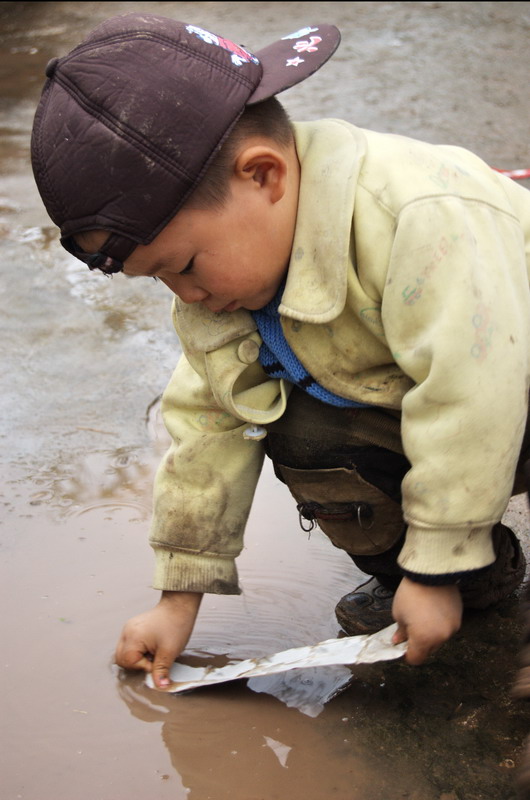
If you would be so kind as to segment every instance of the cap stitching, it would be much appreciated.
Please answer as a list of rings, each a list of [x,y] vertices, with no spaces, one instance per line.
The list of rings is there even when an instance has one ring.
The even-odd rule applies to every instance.
[[[149,235],[140,237],[136,228],[130,227],[122,217],[118,218],[111,214],[104,214],[106,219],[105,228],[120,236],[124,236],[138,243],[149,243],[175,214],[193,192],[207,170],[213,157],[243,112],[246,100],[241,105],[219,140],[207,155],[198,173],[192,176],[188,170],[159,149],[157,145],[145,139],[143,135],[128,124],[121,121],[105,108],[94,104],[68,73],[68,65],[80,55],[114,43],[131,42],[135,39],[143,39],[167,45],[171,50],[187,54],[195,60],[214,68],[218,73],[230,78],[232,84],[248,90],[247,101],[262,80],[263,70],[260,60],[251,66],[257,68],[254,81],[232,63],[226,63],[218,55],[225,50],[212,49],[208,52],[200,52],[185,42],[176,41],[159,33],[143,29],[134,33],[129,32],[100,37],[97,41],[85,42],[60,60],[53,75],[49,80],[49,87],[53,86],[54,81],[82,108],[123,141],[154,160],[158,168],[164,170],[176,179],[189,182],[188,188],[180,192],[180,198]],[[45,166],[41,172],[50,197],[54,201],[59,217],[66,221],[60,226],[62,230],[77,228],[73,219],[68,220],[68,212],[53,191]],[[42,156],[43,128],[41,124],[38,138],[40,161],[44,163]],[[47,111],[50,97],[49,93],[43,113]],[[81,229],[90,229],[84,224]]]
[[[75,102],[83,107],[121,138],[136,146],[146,155],[151,156],[156,155],[163,163],[159,165],[164,167],[172,174],[181,175],[192,182],[196,179],[185,167],[170,159],[168,155],[155,144],[147,141],[141,134],[128,124],[122,121],[108,110],[93,102],[69,75],[55,73],[54,77],[57,83],[65,89]],[[223,71],[243,85],[252,90],[254,86],[248,79],[243,76],[239,76],[232,71],[222,67]],[[201,59],[206,63],[219,66],[216,62],[201,54]],[[178,43],[178,46],[187,51],[191,49]],[[245,78],[239,81],[240,77]]]
[[[212,149],[204,163],[202,168],[187,190],[183,193],[176,205],[172,206],[170,211],[147,237],[139,237],[136,228],[130,227],[128,221],[121,217],[115,217],[108,213],[102,214],[100,211],[97,216],[104,216],[113,224],[119,227],[115,230],[107,228],[116,234],[129,236],[138,243],[143,244],[150,243],[175,215],[193,192],[206,173],[213,157],[218,148],[225,140],[241,115],[240,113],[227,129],[219,143]],[[75,224],[75,220],[69,220],[60,227],[62,228]],[[93,227],[83,227],[83,230],[93,230]],[[80,233],[80,228],[75,231]],[[67,217],[66,212],[63,216]],[[68,235],[76,235],[72,233]]]
[[[46,165],[46,160],[43,155],[42,133],[44,125],[44,118],[46,117],[50,100],[50,93],[49,89],[51,84],[49,84],[43,92],[43,97],[44,101],[41,112],[34,122],[37,129],[37,136],[36,138],[39,164],[42,165],[39,171],[42,177],[45,188],[48,194],[52,199],[55,206],[56,213],[56,217],[63,217],[67,216],[66,206],[61,201],[57,195],[51,183]]]
[[[155,40],[168,45],[175,49],[180,48],[196,58],[208,64],[212,64],[241,83],[246,84],[255,91],[257,87],[253,81],[238,70],[211,57],[207,54],[194,49],[184,42],[174,40],[159,33],[148,31],[139,31],[131,35],[130,33],[116,34],[82,45],[60,60],[60,67],[75,59],[79,54],[95,49],[104,45],[141,38]],[[211,49],[212,54],[217,53],[229,53],[222,48]],[[260,67],[262,62],[258,59]]]
[[[141,135],[136,130],[112,115],[107,111],[89,101],[85,94],[74,84],[62,77],[57,82],[72,98],[75,102],[89,112],[110,130],[131,145],[135,146],[147,156],[155,157],[160,166],[172,174],[177,174],[189,180],[194,180],[186,168],[171,160],[169,156],[152,144],[148,143],[140,138]]]
[[[211,161],[218,149],[224,142],[237,122],[243,112],[243,108],[228,127],[220,140],[212,149],[195,179],[191,183],[187,190],[183,192],[178,202],[172,206],[169,212],[147,237],[139,237],[137,229],[129,226],[128,222],[121,217],[117,218],[108,213],[100,216],[106,216],[109,221],[119,227],[117,229],[105,228],[115,233],[129,237],[138,243],[145,244],[150,243],[167,224],[184,204],[193,192],[206,173],[210,165]],[[68,225],[68,230],[75,224],[75,220],[67,220],[61,227],[61,231]],[[90,230],[94,228],[84,227],[68,234],[73,235],[81,230]],[[68,216],[66,212],[62,212],[64,217]]]

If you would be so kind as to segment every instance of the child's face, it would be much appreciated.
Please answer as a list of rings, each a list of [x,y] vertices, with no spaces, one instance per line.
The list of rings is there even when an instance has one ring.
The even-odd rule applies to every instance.
[[[234,181],[231,194],[223,207],[202,209],[184,208],[175,217],[149,245],[136,247],[124,265],[124,274],[131,276],[150,276],[159,278],[185,303],[201,303],[212,312],[233,311],[241,307],[251,310],[260,309],[273,298],[280,285],[289,263],[296,213],[278,213],[279,204],[271,203],[266,192],[259,190],[254,181]],[[94,232],[77,236],[78,242],[86,251],[95,252],[108,236],[106,232]]]

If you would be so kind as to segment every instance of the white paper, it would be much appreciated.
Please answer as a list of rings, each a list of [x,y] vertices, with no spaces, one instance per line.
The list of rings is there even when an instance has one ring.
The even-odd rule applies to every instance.
[[[171,693],[177,693],[199,687],[207,686],[233,680],[274,674],[294,669],[342,664],[350,665],[397,659],[406,652],[406,643],[393,645],[391,639],[398,626],[394,624],[376,633],[328,640],[317,644],[290,649],[265,657],[244,660],[221,667],[193,667],[178,663],[174,664],[170,671],[171,684],[165,691]],[[147,686],[154,688],[152,677],[149,673],[146,678]]]

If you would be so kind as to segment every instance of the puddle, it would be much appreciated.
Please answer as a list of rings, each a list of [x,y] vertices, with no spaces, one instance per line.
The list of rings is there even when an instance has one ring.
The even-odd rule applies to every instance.
[[[169,292],[156,282],[95,276],[61,250],[35,190],[29,167],[29,131],[47,60],[70,49],[98,20],[147,6],[136,2],[34,3],[0,3],[0,231],[3,391],[0,400],[0,552],[0,582],[3,604],[0,787],[5,800],[125,800],[146,796],[161,800],[323,800],[515,800],[513,776],[530,723],[530,710],[509,698],[519,640],[516,602],[467,621],[461,633],[424,668],[412,669],[399,662],[354,668],[339,667],[236,682],[169,697],[145,687],[142,677],[113,667],[113,648],[124,621],[155,603],[151,583],[152,557],[147,541],[153,475],[167,440],[160,423],[158,399],[178,358],[179,347],[171,327]],[[331,3],[311,7],[343,30],[343,45],[317,85],[308,82],[283,98],[293,117],[343,116],[360,125],[470,147],[499,168],[529,167],[527,90],[529,3]],[[257,493],[239,566],[243,591],[240,597],[207,597],[186,654],[191,664],[251,658],[337,636],[333,605],[360,579],[349,559],[315,530],[310,539],[300,530],[294,505],[267,465]],[[249,27],[247,2],[203,3],[148,3],[149,10],[194,22],[258,47],[306,24],[307,6],[297,3],[274,4],[261,2]],[[520,499],[509,512],[528,553],[528,512]]]

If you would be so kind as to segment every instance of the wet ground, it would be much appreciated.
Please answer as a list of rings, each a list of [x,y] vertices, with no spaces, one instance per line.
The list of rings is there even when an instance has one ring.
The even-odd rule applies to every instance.
[[[98,20],[132,10],[148,10],[203,25],[257,49],[287,32],[316,21],[334,22],[342,29],[343,42],[337,56],[313,79],[283,96],[294,118],[344,117],[360,125],[468,147],[499,168],[530,167],[528,82],[530,3],[388,2],[0,3],[0,210],[2,407],[0,417],[2,497],[0,582],[3,608],[0,795],[7,800],[129,800],[133,798],[212,800],[514,800],[513,780],[523,740],[530,731],[530,709],[509,697],[520,633],[516,599],[487,614],[468,617],[461,633],[424,667],[412,669],[398,662],[353,669],[350,687],[324,705],[318,702],[344,681],[345,667],[286,675],[272,683],[257,678],[171,698],[146,688],[141,677],[120,672],[112,664],[113,647],[124,620],[156,602],[150,583],[152,561],[146,540],[153,472],[166,444],[157,401],[180,351],[169,321],[170,294],[152,281],[107,280],[92,274],[61,250],[33,186],[28,159],[29,131],[47,60],[72,48]],[[334,603],[358,581],[348,559],[316,532],[307,540],[287,494],[267,468],[259,487],[240,564],[243,594],[240,598],[208,597],[187,653],[206,663],[250,657],[335,636]],[[528,514],[524,498],[517,498],[507,514],[529,552]]]

